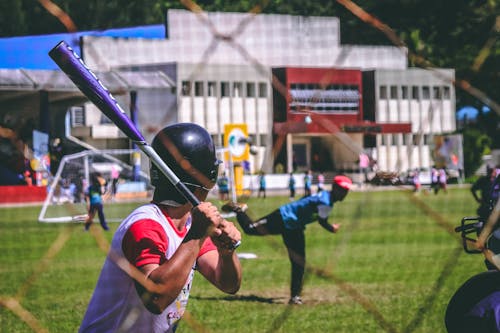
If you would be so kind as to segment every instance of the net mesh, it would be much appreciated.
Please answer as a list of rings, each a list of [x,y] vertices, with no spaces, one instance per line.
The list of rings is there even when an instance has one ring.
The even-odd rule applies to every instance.
[[[243,237],[242,251],[256,253],[258,260],[244,262],[244,284],[236,296],[222,295],[201,278],[197,279],[181,328],[188,332],[240,332],[292,332],[315,331],[357,332],[444,332],[443,317],[449,300],[457,288],[472,275],[485,269],[482,256],[466,256],[454,228],[463,217],[476,215],[477,204],[473,200],[460,168],[462,137],[448,134],[455,130],[454,108],[455,88],[464,90],[496,111],[495,102],[462,78],[454,78],[454,71],[433,69],[430,63],[410,50],[391,28],[350,1],[339,0],[349,11],[375,29],[385,33],[392,47],[339,46],[339,21],[335,19],[260,14],[258,7],[250,13],[204,13],[195,3],[185,2],[192,13],[174,12],[169,18],[169,41],[164,42],[87,36],[82,39],[88,49],[85,59],[90,67],[105,70],[141,65],[170,70],[163,62],[167,53],[171,62],[178,62],[180,100],[173,104],[174,91],[158,94],[138,91],[139,110],[162,110],[157,113],[139,112],[138,118],[148,141],[162,126],[174,121],[193,121],[210,130],[219,148],[223,141],[223,124],[243,122],[248,125],[250,136],[258,151],[249,172],[254,176],[262,169],[278,174],[294,171],[298,179],[309,168],[313,169],[313,193],[323,165],[330,165],[352,177],[356,186],[343,203],[337,203],[329,219],[342,224],[342,230],[333,237],[314,224],[307,227],[307,262],[304,295],[306,310],[288,307],[289,265],[286,251],[279,237]],[[0,288],[1,322],[8,331],[77,331],[112,237],[95,228],[83,237],[73,223],[38,226],[35,233],[32,225],[39,208],[10,208],[4,208],[0,237],[3,252],[0,275],[3,282]],[[85,219],[86,209],[81,199],[82,186],[72,193],[70,183],[101,167],[120,166],[124,178],[131,179],[130,152],[101,152],[64,157],[38,219],[44,222],[70,222]],[[334,113],[348,115],[354,111],[361,89],[322,81],[286,86],[279,73],[270,69],[279,66],[298,67],[325,67],[325,81],[331,68],[387,69],[384,76],[366,76],[377,87],[371,91],[363,89],[363,98],[372,97],[380,111],[373,119],[390,129],[371,126],[342,126],[319,116]],[[251,216],[259,217],[290,201],[286,182],[274,183],[277,196],[256,199],[257,176],[244,183]],[[298,125],[285,124],[272,128],[271,98],[276,101],[291,102]],[[138,205],[107,196],[105,212],[110,221],[119,221]],[[437,163],[448,170],[448,187],[434,187],[432,164]],[[304,126],[313,126],[323,137],[297,135],[291,146],[290,135],[304,131]],[[217,153],[225,163],[230,180],[234,184],[233,167],[221,148]],[[410,122],[412,128],[391,132],[390,123]],[[408,70],[408,60],[429,71]],[[294,153],[298,159],[283,159],[283,151]],[[363,153],[369,156],[367,164],[360,164]],[[216,187],[209,198],[217,201]],[[140,177],[145,189],[149,189],[147,180]],[[230,197],[234,199],[234,186],[230,186]],[[209,116],[198,110],[212,110]],[[326,173],[327,183],[334,175]]]

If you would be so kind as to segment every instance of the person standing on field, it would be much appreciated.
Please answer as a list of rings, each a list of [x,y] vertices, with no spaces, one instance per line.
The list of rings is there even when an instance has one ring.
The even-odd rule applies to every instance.
[[[486,175],[479,177],[475,183],[472,186],[470,190],[473,197],[479,204],[477,211],[478,216],[483,220],[481,221],[486,221],[488,218],[492,209],[492,205],[491,202],[494,184],[497,177],[497,173],[495,168],[488,165],[486,168]]]
[[[323,191],[324,190],[325,178],[323,172],[320,172],[318,175],[317,192]]]
[[[92,174],[91,179],[91,185],[87,189],[85,193],[85,199],[87,203],[88,212],[88,216],[85,222],[85,230],[88,231],[93,221],[95,214],[97,213],[101,225],[104,230],[109,230],[104,213],[103,202],[102,196],[106,191],[106,183],[105,179],[100,175],[102,174],[96,172]]]
[[[203,201],[216,183],[220,161],[216,157],[215,147],[210,135],[203,127],[189,123],[180,123],[163,128],[155,137],[151,145],[160,157],[201,202],[195,208],[183,197],[155,165],[151,165],[150,174],[152,184],[155,188],[152,202],[139,207],[126,217],[115,232],[110,249],[80,328],[80,332],[104,333],[109,332],[175,332],[185,311],[196,270],[222,292],[233,294],[239,290],[242,276],[241,266],[235,249],[242,236],[234,224],[224,219],[212,203]]]
[[[225,172],[217,179],[217,184],[219,192],[219,199],[223,201],[228,200],[229,196],[229,179],[226,174]]]
[[[295,197],[295,179],[292,172],[289,175],[289,180],[288,185],[290,193],[290,200],[293,200]]]
[[[269,214],[254,221],[246,213],[248,206],[245,204],[239,204],[231,202],[226,203],[221,209],[227,212],[235,212],[237,219],[245,234],[257,236],[274,235],[281,235],[288,252],[289,259],[291,264],[291,280],[289,304],[302,304],[301,294],[303,285],[303,278],[306,264],[305,245],[305,232],[306,225],[316,221],[326,230],[332,233],[336,233],[341,228],[339,224],[329,224],[328,217],[336,202],[342,201],[346,196],[352,187],[352,180],[346,176],[338,175],[333,180],[331,191],[320,191],[319,193],[285,204]]]
[[[305,172],[304,177],[304,196],[308,196],[311,195],[312,181],[312,175],[311,170],[309,170]]]
[[[260,199],[262,193],[264,199],[265,197],[266,199],[266,180],[264,171],[261,171],[259,175],[259,185],[258,196]]]

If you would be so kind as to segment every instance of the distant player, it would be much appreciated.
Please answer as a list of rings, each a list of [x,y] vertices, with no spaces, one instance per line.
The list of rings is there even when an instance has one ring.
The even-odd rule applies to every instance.
[[[236,213],[238,222],[246,234],[259,236],[270,235],[277,235],[281,234],[288,253],[291,264],[291,285],[290,290],[291,296],[288,304],[302,304],[302,300],[300,296],[302,291],[304,271],[306,262],[305,249],[305,236],[304,231],[307,224],[318,221],[323,228],[332,233],[336,233],[340,229],[340,224],[329,224],[328,217],[333,207],[335,202],[341,201],[345,198],[352,186],[352,180],[345,176],[340,175],[334,177],[331,191],[321,191],[318,193],[284,205],[267,215],[254,221],[245,213],[247,206],[230,202],[223,206],[221,210],[228,211],[232,211]]]
[[[266,199],[266,179],[264,171],[261,171],[259,175],[259,184],[258,197],[260,198],[262,194],[264,199],[265,197]]]
[[[228,200],[229,198],[229,179],[226,174],[225,172],[218,178],[217,183],[217,185],[219,193],[219,199],[223,201]]]
[[[110,251],[105,262],[79,332],[174,332],[186,308],[195,270],[223,292],[234,294],[239,290],[241,281],[241,267],[233,245],[242,238],[234,224],[223,219],[215,206],[208,202],[203,202],[195,208],[184,198],[158,169],[153,165],[150,171],[152,183],[155,187],[152,203],[141,206],[131,213],[118,227],[113,238]],[[217,179],[219,163],[216,157],[214,144],[208,132],[198,125],[182,123],[169,126],[160,131],[153,140],[152,146],[163,160],[200,201],[204,201]]]
[[[311,195],[312,185],[312,174],[311,170],[309,170],[305,172],[304,177],[304,196],[307,196]]]
[[[87,189],[85,193],[85,199],[87,203],[88,209],[88,216],[85,222],[85,230],[89,230],[90,226],[92,225],[94,216],[97,213],[101,225],[104,230],[109,230],[104,213],[103,202],[102,196],[106,191],[106,180],[102,177],[100,173],[94,173],[91,177],[91,184]]]
[[[289,174],[288,189],[289,187],[290,197],[289,195],[290,200],[293,200],[295,198],[296,186],[295,187],[296,182],[292,172]]]
[[[481,221],[486,221],[491,211],[494,204],[492,201],[492,196],[494,196],[494,187],[497,177],[497,173],[496,168],[492,167],[488,165],[486,169],[486,175],[479,178],[477,180],[471,187],[470,191],[475,200],[479,203],[479,207],[477,208],[477,212],[478,216],[483,220]]]

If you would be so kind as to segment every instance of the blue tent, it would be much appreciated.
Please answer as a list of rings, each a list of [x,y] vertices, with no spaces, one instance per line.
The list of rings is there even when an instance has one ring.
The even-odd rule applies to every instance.
[[[147,39],[157,38],[162,39],[166,37],[165,25],[160,24],[158,25],[153,25],[114,29],[99,31],[87,31],[72,33],[66,33],[46,35],[0,38],[0,68],[9,69],[59,69],[48,55],[49,51],[63,39],[74,49],[76,53],[81,54],[79,41],[81,36],[99,36],[149,38]]]

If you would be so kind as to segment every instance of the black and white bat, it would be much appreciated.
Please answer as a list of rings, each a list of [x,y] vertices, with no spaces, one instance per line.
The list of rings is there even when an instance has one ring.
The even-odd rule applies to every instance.
[[[200,205],[200,201],[186,186],[165,163],[156,152],[145,140],[143,136],[112,95],[99,79],[86,65],[83,61],[66,42],[60,41],[48,54],[61,69],[74,83],[90,101],[94,103],[98,108],[102,112],[131,140],[136,144],[139,149],[145,153],[158,168],[184,197],[194,206]],[[234,247],[240,246],[240,242],[234,244]]]

